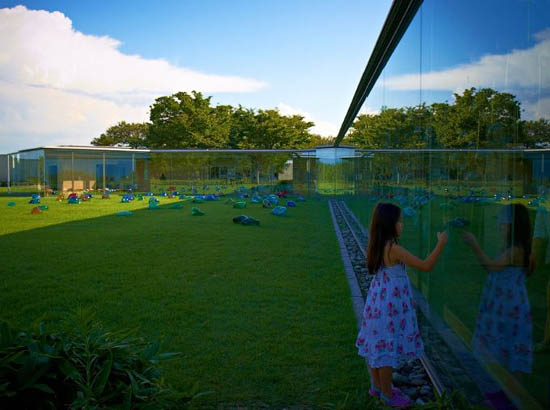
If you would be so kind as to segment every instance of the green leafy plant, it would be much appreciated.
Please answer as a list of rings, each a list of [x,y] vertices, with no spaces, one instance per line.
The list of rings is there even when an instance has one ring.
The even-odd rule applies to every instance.
[[[483,406],[475,405],[470,404],[463,394],[458,391],[454,391],[450,393],[444,392],[438,397],[433,401],[431,401],[423,405],[416,405],[414,408],[416,409],[429,410],[487,410],[488,408]]]
[[[160,353],[159,341],[150,342],[134,335],[135,331],[108,332],[88,312],[78,310],[63,326],[66,330],[59,333],[48,333],[42,323],[34,333],[18,332],[5,323],[0,323],[0,408],[12,408],[55,409],[59,408],[82,409],[161,409],[180,408],[195,397],[206,393],[196,393],[197,388],[186,394],[175,392],[166,384],[158,367],[159,362],[174,358],[179,353]]]

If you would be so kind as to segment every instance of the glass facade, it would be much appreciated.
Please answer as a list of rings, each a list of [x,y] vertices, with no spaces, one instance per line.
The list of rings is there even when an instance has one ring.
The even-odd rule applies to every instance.
[[[550,153],[547,149],[550,138],[550,1],[475,1],[454,2],[426,0],[421,6],[365,101],[358,118],[343,141],[362,148],[342,159],[335,151],[332,159],[315,159],[302,155],[294,161],[296,171],[294,186],[311,194],[340,195],[365,226],[369,225],[372,212],[377,202],[390,201],[402,207],[404,229],[400,243],[422,259],[429,254],[437,242],[437,232],[448,230],[449,238],[446,248],[434,270],[429,273],[407,270],[415,291],[419,321],[428,357],[446,388],[462,390],[467,398],[499,408],[545,409],[550,407]]]
[[[102,191],[106,189],[110,190],[144,192],[158,192],[181,191],[186,189],[202,191],[207,187],[220,191],[233,190],[237,187],[289,185],[292,183],[292,152],[278,151],[226,151],[216,152],[206,150],[188,151],[167,150],[163,151],[100,149],[72,149],[68,147],[54,147],[9,154],[10,173],[8,177],[9,191],[15,193],[41,193],[46,195],[52,192]]]
[[[43,149],[38,149],[10,154],[7,156],[8,164],[8,173],[7,177],[9,190],[15,193],[40,192],[44,190],[45,180],[44,153]]]

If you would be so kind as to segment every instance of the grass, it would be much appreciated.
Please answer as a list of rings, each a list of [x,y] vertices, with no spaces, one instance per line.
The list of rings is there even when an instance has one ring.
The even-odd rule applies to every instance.
[[[114,194],[110,200],[93,199],[77,206],[47,198],[41,201],[51,208],[40,215],[31,215],[27,198],[0,198],[0,257],[3,280],[0,285],[0,318],[18,327],[27,328],[37,320],[46,319],[55,326],[55,322],[76,306],[93,309],[108,329],[139,327],[141,335],[161,338],[163,351],[181,351],[183,356],[165,366],[167,381],[185,391],[198,382],[199,390],[216,392],[196,400],[196,407],[217,408],[223,404],[262,405],[279,408],[295,405],[329,408],[336,407],[357,408],[365,405],[368,385],[364,363],[357,355],[354,343],[357,330],[347,284],[326,201],[309,201],[289,210],[289,217],[275,217],[259,205],[249,204],[245,210],[234,209],[220,201],[196,205],[207,213],[202,217],[191,217],[191,204],[185,203],[183,210],[146,210],[147,201],[122,204]],[[245,213],[261,221],[261,227],[233,225],[231,217]],[[133,216],[114,216],[118,210],[134,210]],[[161,198],[160,207],[178,200]],[[17,202],[15,207],[7,207],[9,201]]]
[[[486,280],[487,274],[477,261],[472,251],[463,241],[460,234],[461,230],[454,228],[449,231],[449,240],[441,258],[432,272],[424,273],[408,269],[411,281],[424,295],[432,307],[443,319],[450,313],[459,320],[464,331],[455,330],[468,345],[475,326],[482,290]],[[511,201],[496,202],[489,205],[482,205],[470,203],[460,203],[453,209],[442,209],[439,204],[442,200],[436,199],[430,201],[416,217],[403,217],[404,227],[400,242],[410,251],[423,258],[429,254],[437,242],[436,233],[442,230],[448,221],[457,217],[464,217],[472,223],[466,229],[475,234],[480,244],[489,256],[495,256],[499,254],[503,245],[503,237],[498,225],[498,215],[502,205]],[[543,331],[546,318],[546,284],[550,277],[550,266],[543,263],[544,258],[539,256],[536,270],[526,281],[533,321],[533,342],[536,343],[543,339]],[[531,374],[516,375],[521,384],[541,403],[548,403],[546,393],[547,374],[550,363],[550,353],[535,353],[533,357],[533,370]],[[369,226],[372,211],[376,203],[365,197],[353,197],[345,199],[350,208],[362,222],[365,227]],[[535,210],[530,207],[531,230],[534,226]],[[528,203],[527,199],[517,199],[512,202]]]

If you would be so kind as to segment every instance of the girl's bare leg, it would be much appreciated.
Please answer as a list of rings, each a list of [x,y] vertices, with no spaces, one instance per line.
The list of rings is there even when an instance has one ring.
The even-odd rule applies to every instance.
[[[370,387],[375,387],[378,389],[382,388],[381,387],[378,369],[369,367],[369,371],[370,373],[372,386]]]
[[[378,376],[380,381],[380,387],[381,391],[386,397],[391,398],[392,396],[392,367],[388,366],[377,368],[378,372]]]

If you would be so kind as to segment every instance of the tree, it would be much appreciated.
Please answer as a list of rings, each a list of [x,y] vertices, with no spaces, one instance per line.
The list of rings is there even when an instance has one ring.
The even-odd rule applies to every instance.
[[[330,137],[322,137],[321,135],[315,134],[310,134],[310,139],[309,143],[303,148],[314,148],[318,146],[322,146],[331,145],[334,143],[334,138]],[[343,142],[346,143],[348,142]]]
[[[440,103],[432,104],[434,130],[441,145],[447,148],[502,148],[509,147],[523,143],[523,138],[520,127],[520,103],[513,94],[503,93],[487,88],[479,89],[471,88],[464,90],[462,95],[454,93],[455,103],[451,105],[447,103]]]
[[[282,116],[277,109],[255,110],[239,106],[235,108],[229,105],[211,106],[211,97],[205,97],[199,92],[194,91],[189,94],[185,92],[179,92],[170,96],[158,97],[150,108],[150,124],[129,124],[122,122],[91,142],[95,145],[120,145],[134,147],[145,147],[155,149],[227,148],[236,149],[299,149],[328,143],[328,141],[310,133],[309,129],[314,126],[313,122],[306,121],[300,115]],[[138,134],[134,126],[140,126]]]
[[[536,147],[545,148],[550,145],[550,121],[542,118],[535,121],[528,121],[524,122],[523,126],[524,134],[524,139],[525,145],[529,148],[538,148]]]
[[[308,130],[315,125],[313,122],[304,121],[304,117],[299,115],[287,116],[281,115],[277,109],[271,109],[267,110],[259,110],[255,117],[255,121],[249,132],[242,134],[238,146],[239,148],[250,149],[295,149],[302,148],[310,143],[311,135]]]
[[[257,127],[256,115],[253,109],[247,109],[239,105],[239,107],[233,110],[231,114],[231,125],[229,133],[229,140],[228,147],[232,149],[238,149],[243,143],[243,141],[252,139]]]
[[[352,126],[352,130],[347,137],[347,141],[352,144],[362,148],[378,149],[381,148],[406,148],[406,149],[426,147],[427,143],[426,130],[424,124],[427,118],[431,117],[431,110],[424,105],[418,107],[394,108],[383,108],[379,114],[360,114]]]
[[[99,137],[92,140],[91,144],[97,146],[114,146],[134,148],[143,148],[147,147],[146,137],[147,135],[149,125],[146,123],[129,123],[122,121],[117,124],[108,128],[105,133],[101,134]]]
[[[210,104],[211,97],[204,98],[200,92],[193,91],[190,95],[184,92],[179,92],[171,96],[158,97],[150,109],[150,124],[147,140],[149,148],[170,149],[209,148],[227,148],[229,141],[229,133],[231,126],[231,119],[232,107],[225,105],[213,107]]]
[[[349,142],[362,148],[404,148],[408,149],[423,148],[504,148],[523,146],[526,138],[523,128],[526,124],[520,121],[520,103],[513,94],[499,92],[488,88],[480,89],[470,88],[459,94],[454,94],[455,103],[443,102],[427,106],[423,104],[413,107],[391,108],[383,108],[379,114],[363,114],[358,116],[347,138]],[[543,124],[530,127],[531,134],[541,135]]]

